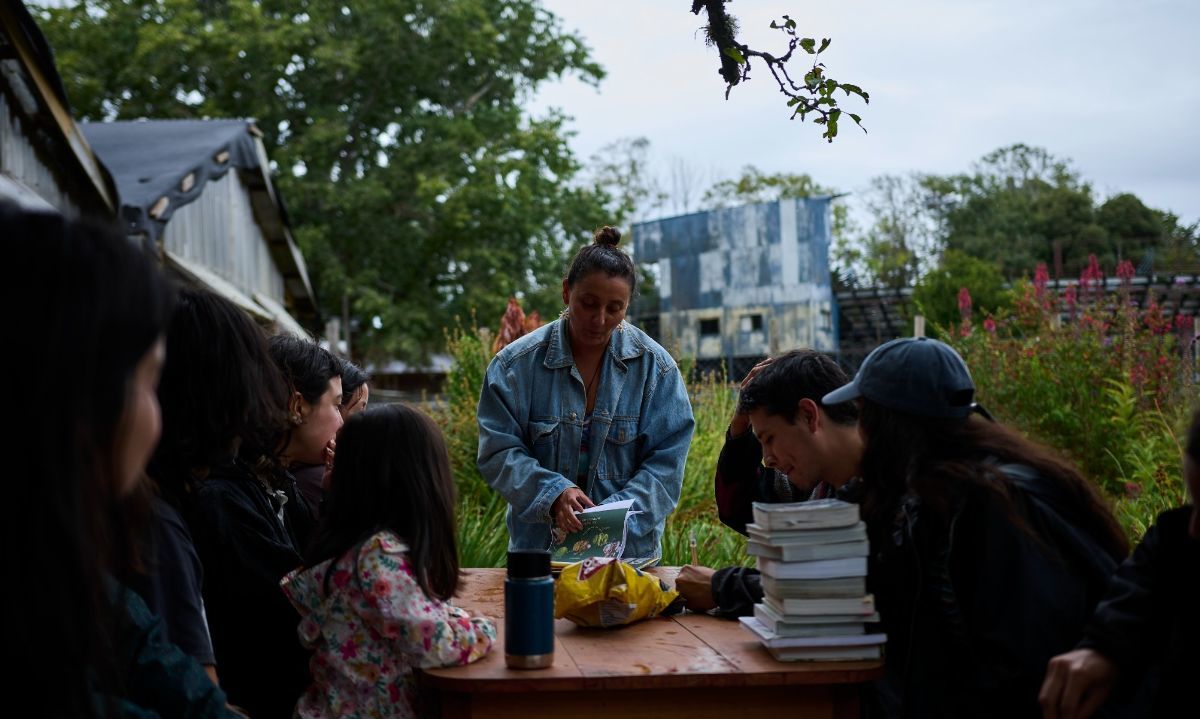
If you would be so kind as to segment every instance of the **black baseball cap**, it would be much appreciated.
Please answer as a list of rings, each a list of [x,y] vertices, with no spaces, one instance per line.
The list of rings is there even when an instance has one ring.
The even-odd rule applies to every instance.
[[[966,364],[956,351],[942,342],[925,337],[896,339],[882,345],[869,354],[850,383],[825,395],[821,404],[828,406],[863,397],[887,408],[916,416],[930,418],[965,418],[973,411],[975,387]]]

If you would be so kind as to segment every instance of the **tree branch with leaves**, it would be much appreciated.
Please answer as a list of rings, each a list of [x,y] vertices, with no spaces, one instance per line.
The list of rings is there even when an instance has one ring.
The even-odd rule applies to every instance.
[[[738,21],[726,12],[725,5],[729,0],[693,0],[691,12],[697,15],[704,9],[709,19],[705,28],[707,44],[717,48],[721,61],[720,74],[727,83],[725,95],[727,99],[733,87],[749,79],[752,60],[758,59],[770,72],[787,100],[787,106],[793,110],[790,119],[800,118],[802,122],[810,115],[814,115],[813,123],[826,127],[821,137],[830,142],[837,136],[839,120],[844,113],[834,93],[840,89],[847,96],[856,95],[869,104],[869,94],[857,85],[838,81],[827,76],[825,65],[819,57],[831,44],[831,38],[821,39],[819,47],[815,38],[798,36],[796,20],[785,14],[780,21],[772,21],[770,27],[784,33],[787,38],[787,50],[781,56],[755,49],[737,40]],[[788,65],[798,48],[812,58],[812,64],[799,82],[794,79]],[[861,116],[851,112],[844,112],[865,132]]]

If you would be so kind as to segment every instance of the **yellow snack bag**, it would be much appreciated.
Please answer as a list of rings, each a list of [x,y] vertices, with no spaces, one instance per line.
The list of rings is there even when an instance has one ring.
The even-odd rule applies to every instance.
[[[641,619],[678,612],[682,605],[677,592],[669,588],[661,580],[615,558],[591,558],[564,567],[556,584],[555,593],[555,617],[568,619],[581,626],[594,627],[610,627],[633,623]]]

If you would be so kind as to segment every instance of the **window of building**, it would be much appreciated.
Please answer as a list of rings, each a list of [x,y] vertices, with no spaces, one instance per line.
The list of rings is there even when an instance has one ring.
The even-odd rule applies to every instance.
[[[720,335],[720,321],[717,317],[710,319],[700,319],[700,336],[709,336]]]
[[[750,332],[759,332],[763,330],[763,315],[759,314],[745,315],[740,318],[739,325],[740,331],[745,333]]]

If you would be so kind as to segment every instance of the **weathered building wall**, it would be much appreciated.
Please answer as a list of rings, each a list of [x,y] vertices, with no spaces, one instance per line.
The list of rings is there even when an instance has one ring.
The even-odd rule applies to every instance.
[[[657,263],[660,282],[660,339],[669,347],[700,359],[728,359],[765,356],[800,347],[836,352],[837,338],[828,256],[830,241],[830,198],[791,199],[706,212],[636,224],[633,229],[635,259],[640,263]]]

